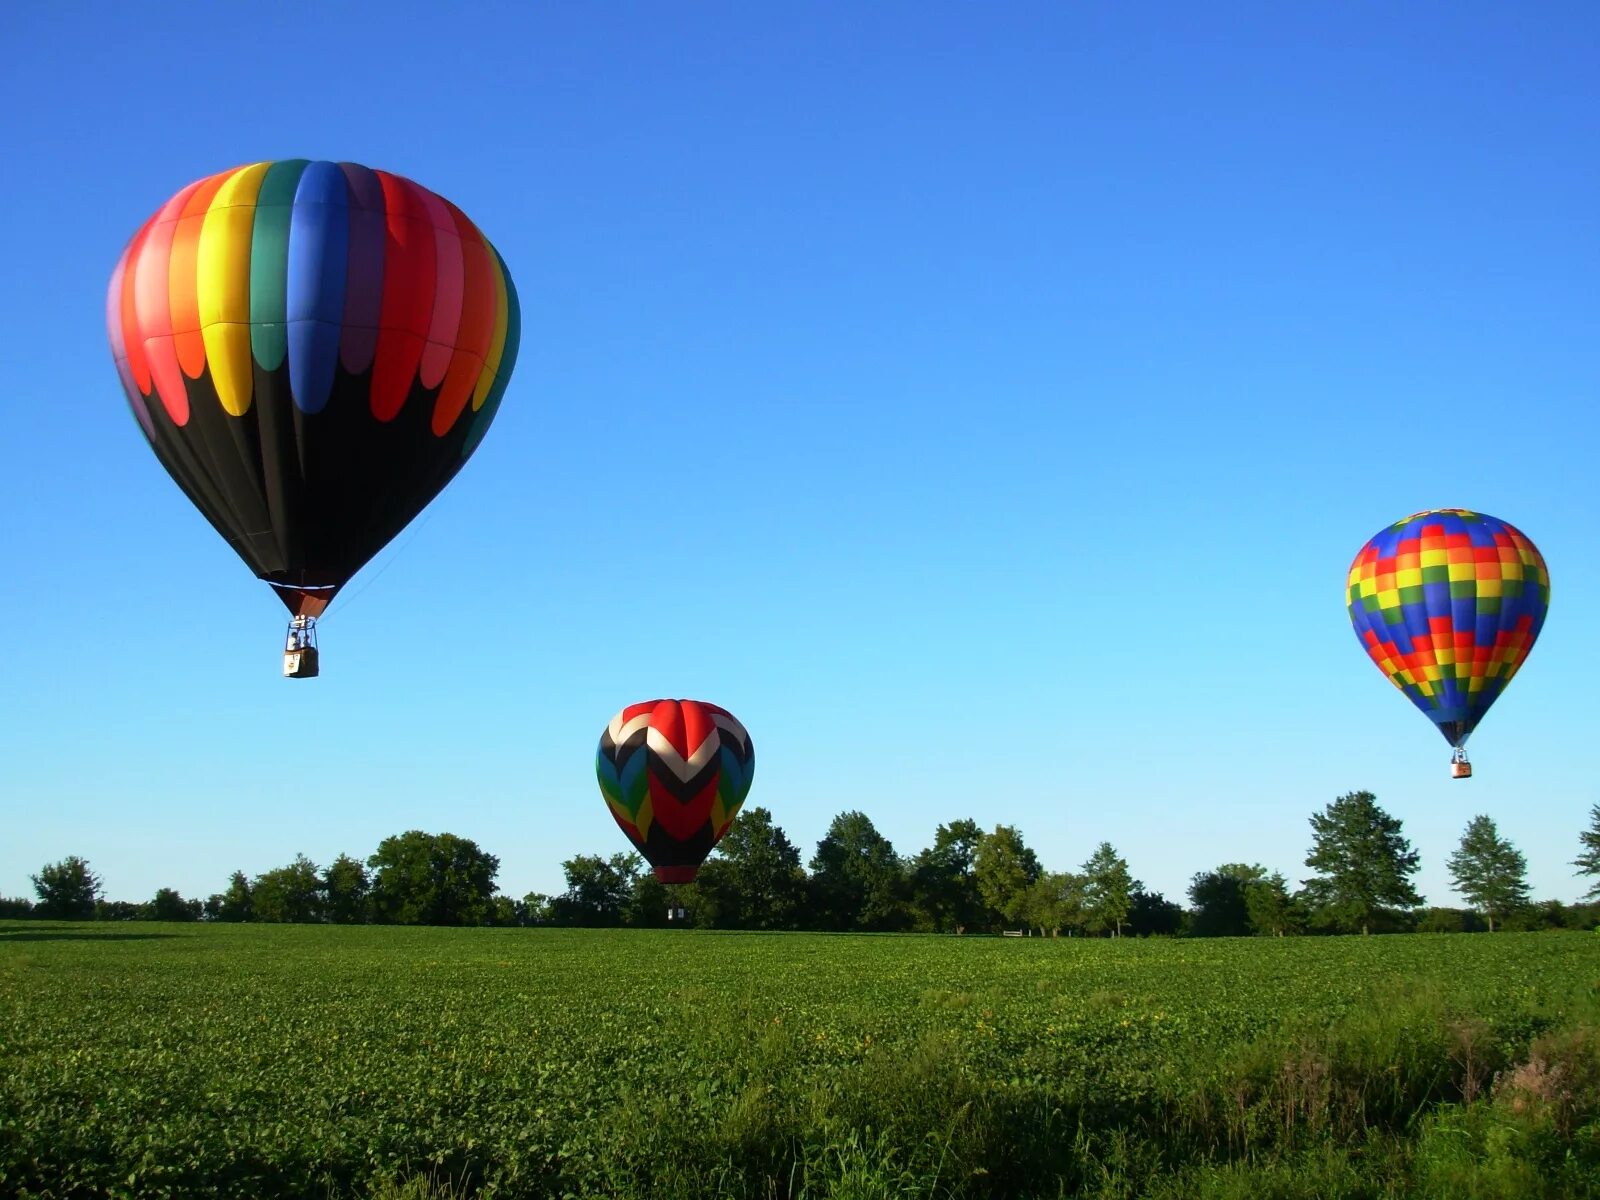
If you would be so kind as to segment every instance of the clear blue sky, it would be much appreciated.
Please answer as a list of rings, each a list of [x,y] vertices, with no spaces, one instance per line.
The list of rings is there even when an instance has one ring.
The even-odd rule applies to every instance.
[[[1421,850],[1427,899],[1454,904],[1444,861],[1472,814],[1487,812],[1526,853],[1536,894],[1571,899],[1582,889],[1568,865],[1600,785],[1591,739],[1600,657],[1596,503],[1600,496],[1600,7],[1572,4],[1108,5],[728,4],[311,5],[23,5],[9,12],[1,87],[5,471],[0,478],[9,662],[0,696],[0,894],[30,894],[29,873],[72,852],[88,857],[115,898],[204,894],[305,853],[321,864],[409,828],[461,833],[500,856],[505,891],[560,890],[563,857],[626,848],[595,789],[591,760],[602,725],[622,704],[664,694],[710,699],[742,717],[758,746],[753,793],[809,855],[834,814],[860,807],[908,854],[953,817],[1016,823],[1050,868],[1073,867],[1109,838],[1146,883],[1178,899],[1193,872],[1242,858],[1303,878],[1309,814],[1347,790],[1370,788]],[[278,677],[284,610],[190,507],[147,450],[122,398],[104,338],[103,289],[125,238],[177,187],[233,164],[289,156],[349,159],[406,175],[458,202],[503,252],[523,299],[522,353],[498,420],[477,456],[425,516],[360,575],[322,625],[324,677],[304,684]],[[1537,541],[1553,572],[1552,615],[1526,667],[1472,741],[1476,779],[1447,779],[1448,746],[1361,653],[1343,612],[1344,571],[1364,540],[1393,519],[1434,506],[1472,506],[1514,522]]]

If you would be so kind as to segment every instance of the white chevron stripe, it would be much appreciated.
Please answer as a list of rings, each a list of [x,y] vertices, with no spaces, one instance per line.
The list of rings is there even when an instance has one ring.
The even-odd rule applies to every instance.
[[[651,713],[645,712],[635,716],[625,724],[621,723],[623,709],[612,720],[608,726],[608,732],[614,744],[620,745],[640,729],[648,726]]]
[[[702,770],[716,755],[720,747],[720,734],[715,730],[702,741],[686,761],[664,736],[654,728],[649,728],[646,737],[646,746],[657,754],[663,764],[675,774],[681,782],[687,782]]]
[[[741,723],[730,715],[723,713],[713,712],[711,715],[714,723],[720,730],[724,730],[731,734],[738,742],[742,751],[748,751],[749,743],[748,733]]]

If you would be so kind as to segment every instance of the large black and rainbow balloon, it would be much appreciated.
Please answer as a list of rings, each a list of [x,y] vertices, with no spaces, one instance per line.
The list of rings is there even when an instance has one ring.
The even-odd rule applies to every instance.
[[[603,731],[595,761],[599,787],[614,819],[664,883],[687,883],[694,879],[702,862],[731,826],[750,789],[754,764],[753,744],[743,725],[724,709],[701,701],[656,699],[624,707]]]
[[[1347,575],[1346,602],[1355,633],[1372,661],[1432,721],[1461,757],[1468,737],[1523,664],[1543,626],[1549,605],[1550,581],[1545,561],[1531,539],[1506,521],[1465,509],[1436,509],[1412,515],[1375,534],[1356,556]]]
[[[238,167],[195,182],[173,196],[136,232],[115,268],[108,293],[108,325],[113,355],[135,416],[166,471],[252,570],[274,588],[293,615],[311,618],[454,477],[488,429],[511,374],[519,344],[519,302],[503,260],[474,224],[450,202],[402,177],[347,163],[286,160]]]

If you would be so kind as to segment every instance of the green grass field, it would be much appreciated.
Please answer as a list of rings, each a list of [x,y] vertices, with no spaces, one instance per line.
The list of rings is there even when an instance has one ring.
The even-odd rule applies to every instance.
[[[1600,1195],[1600,938],[1583,934],[1163,941],[320,926],[0,924],[0,1194],[20,1196],[495,1196],[1535,1196]]]

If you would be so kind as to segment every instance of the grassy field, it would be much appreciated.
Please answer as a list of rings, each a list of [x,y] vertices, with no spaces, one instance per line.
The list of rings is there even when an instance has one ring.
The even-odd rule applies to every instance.
[[[1180,941],[1000,939],[626,931],[0,923],[0,1194],[28,1197],[104,1196],[838,1196],[1600,1196],[1600,937],[1582,934]]]

